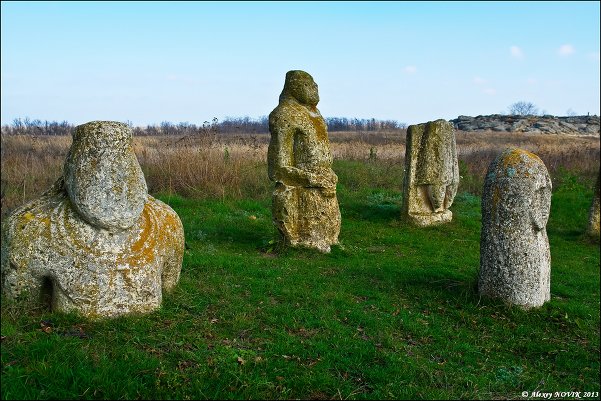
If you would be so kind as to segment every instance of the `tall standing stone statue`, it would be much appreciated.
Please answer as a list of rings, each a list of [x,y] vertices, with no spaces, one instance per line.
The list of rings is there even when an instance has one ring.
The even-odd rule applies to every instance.
[[[405,163],[405,177],[403,189],[402,217],[418,226],[430,226],[450,222],[452,218],[452,213],[449,209],[455,197],[459,182],[459,173],[454,129],[452,124],[444,120],[440,119],[426,123],[409,126],[407,133]]]
[[[279,99],[279,105],[269,114],[269,125],[271,139],[268,150],[268,173],[270,180],[276,182],[272,200],[272,214],[274,223],[286,242],[293,246],[300,246],[317,249],[322,252],[329,252],[331,245],[338,243],[341,219],[336,193],[337,177],[331,167],[333,159],[330,150],[326,124],[316,106],[319,101],[318,88],[310,74],[297,70],[287,72],[283,90]]]
[[[125,124],[114,122],[95,122],[79,125],[73,135],[73,142],[66,159],[63,176],[44,194],[14,211],[5,221],[2,228],[1,261],[2,291],[10,300],[24,295],[35,301],[44,297],[50,299],[52,310],[68,312],[75,311],[92,318],[110,317],[132,313],[148,312],[160,307],[163,290],[171,290],[179,280],[184,248],[183,226],[177,214],[167,205],[149,195],[143,174],[132,148],[132,132]]]
[[[598,177],[593,200],[589,213],[589,222],[587,231],[589,236],[596,238],[600,238],[600,197],[601,175],[601,171],[598,175]]]
[[[540,306],[550,299],[550,252],[546,226],[550,211],[551,199],[551,179],[543,162],[534,154],[518,148],[507,148],[490,165],[486,176],[482,198],[482,218],[480,271],[478,283],[480,295],[499,298],[511,304],[527,308]]]

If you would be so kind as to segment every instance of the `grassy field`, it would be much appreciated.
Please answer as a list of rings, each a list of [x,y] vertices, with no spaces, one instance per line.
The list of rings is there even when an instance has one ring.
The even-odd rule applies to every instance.
[[[185,137],[167,137],[145,136],[134,137],[134,148],[143,170],[151,193],[174,193],[191,199],[270,199],[272,187],[267,178],[266,158],[269,135],[212,135]],[[518,146],[535,153],[541,158],[554,178],[563,170],[568,170],[592,183],[599,170],[600,141],[598,136],[541,135],[485,132],[456,132],[457,148],[462,177],[460,190],[477,195],[481,193],[485,173],[490,161],[507,146]],[[65,157],[71,142],[71,137],[1,135],[1,207],[3,216],[15,207],[42,194],[61,174]],[[355,180],[349,184],[352,188],[372,188],[400,190],[405,150],[405,130],[372,133],[336,132],[330,134],[332,152],[335,160],[352,162],[354,168],[348,171]]]
[[[230,144],[227,157],[222,146],[215,149],[219,163],[231,163],[230,178],[223,172],[215,187],[239,178],[240,192],[202,194],[191,192],[176,194],[183,185],[169,187],[149,161],[153,156],[151,149],[137,151],[152,188],[162,188],[159,198],[171,205],[183,220],[187,246],[179,284],[156,313],[93,322],[71,314],[61,314],[38,308],[23,312],[24,306],[2,300],[1,389],[3,399],[133,398],[180,399],[522,399],[522,392],[599,391],[600,245],[584,236],[593,183],[599,161],[596,137],[596,158],[585,172],[568,163],[552,168],[554,187],[548,233],[552,252],[551,301],[536,310],[526,311],[477,296],[476,282],[479,263],[480,203],[477,186],[482,177],[470,174],[470,158],[462,160],[464,184],[453,206],[453,223],[423,230],[399,222],[403,162],[383,156],[377,145],[364,143],[360,157],[338,157],[333,167],[339,176],[338,195],[342,216],[341,243],[328,255],[281,248],[271,221],[269,184],[263,176],[255,187],[245,188],[253,174],[265,173],[260,146],[247,152],[260,155],[245,164]],[[580,174],[565,172],[567,166]]]

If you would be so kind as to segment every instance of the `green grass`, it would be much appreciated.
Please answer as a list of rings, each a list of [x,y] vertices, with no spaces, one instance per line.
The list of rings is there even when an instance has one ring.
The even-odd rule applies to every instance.
[[[2,300],[2,399],[96,398],[217,399],[380,399],[384,398],[457,399],[520,398],[521,391],[599,391],[600,245],[583,236],[593,192],[576,179],[564,179],[554,192],[548,230],[552,255],[551,301],[530,312],[477,296],[476,280],[479,263],[480,198],[464,192],[456,196],[453,223],[423,230],[400,223],[400,189],[396,175],[378,175],[368,166],[359,172],[366,183],[378,179],[379,189],[370,189],[362,183],[354,188],[350,170],[358,166],[339,162],[340,178],[339,200],[342,213],[341,245],[325,255],[303,250],[281,249],[274,241],[276,234],[271,222],[270,199],[193,201],[176,196],[160,196],[178,212],[184,224],[187,246],[180,281],[174,292],[165,296],[161,309],[152,314],[92,322],[73,314],[52,313],[40,309],[23,312],[23,306]],[[394,165],[391,171],[402,174]]]

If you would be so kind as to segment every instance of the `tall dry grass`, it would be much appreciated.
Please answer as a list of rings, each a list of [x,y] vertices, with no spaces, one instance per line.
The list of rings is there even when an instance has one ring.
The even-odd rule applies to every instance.
[[[267,177],[266,159],[269,134],[231,136],[208,134],[181,138],[177,137],[134,136],[134,149],[145,175],[150,193],[175,193],[192,198],[270,198],[271,184]],[[599,169],[600,137],[531,134],[456,132],[457,146],[462,178],[459,190],[477,194],[481,192],[484,175],[489,164],[498,153],[508,146],[517,146],[539,154],[555,181],[563,169],[574,172],[592,183]],[[21,136],[1,135],[1,201],[2,215],[44,192],[62,173],[62,166],[72,138],[63,136]],[[396,131],[375,133],[337,132],[329,135],[334,159],[369,163],[371,168],[381,169],[383,175],[393,167],[395,171],[403,164],[405,149],[405,131]]]

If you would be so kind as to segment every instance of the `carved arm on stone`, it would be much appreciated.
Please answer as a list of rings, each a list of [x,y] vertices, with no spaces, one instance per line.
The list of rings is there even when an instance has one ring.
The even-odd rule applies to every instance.
[[[288,186],[320,188],[335,188],[337,181],[337,176],[330,168],[302,169],[295,166],[295,157],[293,149],[295,129],[291,127],[286,129],[278,128],[272,128],[272,135],[276,138],[273,142],[273,149],[270,149],[269,172],[270,178],[276,182],[280,182]]]
[[[325,195],[335,195],[337,179],[337,176],[332,169],[326,168],[309,171],[291,166],[279,166],[275,168],[274,177],[276,181],[281,182],[286,185],[291,186],[310,188],[320,188]]]

